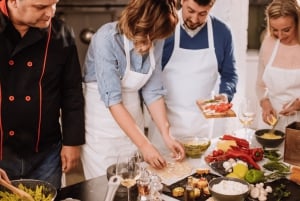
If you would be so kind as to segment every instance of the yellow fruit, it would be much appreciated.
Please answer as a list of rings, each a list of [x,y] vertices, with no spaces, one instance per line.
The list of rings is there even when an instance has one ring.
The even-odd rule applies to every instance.
[[[225,176],[231,178],[236,178],[241,179],[238,175],[233,172],[230,173]]]
[[[239,178],[243,179],[245,176],[248,170],[248,166],[242,163],[237,163],[233,168],[233,173],[236,174]]]

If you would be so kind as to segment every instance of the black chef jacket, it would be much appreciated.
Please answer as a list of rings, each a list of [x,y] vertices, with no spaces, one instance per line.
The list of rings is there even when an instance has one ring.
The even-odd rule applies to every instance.
[[[61,139],[63,144],[71,146],[80,145],[84,144],[84,103],[82,91],[81,76],[81,70],[79,62],[73,34],[67,26],[59,19],[53,18],[51,27],[47,29],[30,28],[22,39],[19,33],[14,27],[4,12],[0,12],[0,135],[1,156],[5,157],[5,153],[1,153],[3,149],[3,146],[8,147],[14,152],[21,155],[30,154],[44,150],[53,144],[58,143]],[[60,116],[62,124],[60,126]]]

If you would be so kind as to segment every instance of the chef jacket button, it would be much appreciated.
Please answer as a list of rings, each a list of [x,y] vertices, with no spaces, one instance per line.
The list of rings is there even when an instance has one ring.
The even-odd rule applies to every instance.
[[[9,130],[9,135],[12,136],[16,135],[15,134],[15,133],[12,129],[10,132]]]
[[[9,101],[11,101],[11,102],[15,100],[15,97],[13,96],[9,96]]]
[[[28,61],[27,63],[27,67],[32,67],[33,65],[32,61]]]
[[[31,99],[31,97],[29,96],[25,96],[25,99],[28,103]]]
[[[14,60],[9,60],[8,64],[11,66],[15,65],[14,64]]]

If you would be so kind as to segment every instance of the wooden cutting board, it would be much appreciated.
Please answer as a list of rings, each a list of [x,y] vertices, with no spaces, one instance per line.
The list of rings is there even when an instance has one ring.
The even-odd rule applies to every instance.
[[[236,113],[231,109],[228,110],[228,111],[220,113],[210,111],[206,111],[205,108],[205,107],[209,105],[207,104],[211,104],[213,103],[208,103],[205,101],[201,100],[197,100],[196,102],[199,108],[202,112],[206,119],[207,118],[223,118],[232,117],[236,117]]]

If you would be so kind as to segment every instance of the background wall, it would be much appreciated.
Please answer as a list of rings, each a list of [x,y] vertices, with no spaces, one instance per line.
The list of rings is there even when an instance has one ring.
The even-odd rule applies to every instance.
[[[245,97],[249,98],[254,101],[256,101],[254,88],[253,83],[255,75],[256,64],[253,61],[253,54],[252,56],[251,63],[248,63],[247,41],[248,33],[249,0],[217,0],[212,11],[212,14],[220,18],[231,27],[235,47],[236,63],[239,79],[237,87],[237,92],[233,100],[233,106],[235,111],[238,111],[238,106],[241,99]],[[214,136],[222,135],[225,132],[232,132],[242,127],[237,118],[228,118],[226,122],[219,120],[215,122],[219,125],[216,125]],[[225,124],[227,126],[221,126]],[[251,77],[249,76],[251,73]]]

